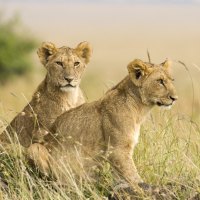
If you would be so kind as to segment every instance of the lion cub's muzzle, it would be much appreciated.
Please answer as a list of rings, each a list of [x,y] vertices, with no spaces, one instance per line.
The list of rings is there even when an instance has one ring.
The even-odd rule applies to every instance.
[[[169,98],[171,101],[170,107],[171,106],[174,104],[177,99],[178,101],[178,96],[176,95],[169,95]]]
[[[77,85],[75,80],[74,77],[64,77],[64,78],[66,82],[66,84],[61,85],[61,88],[75,88]]]
[[[165,107],[172,106],[175,102],[177,99],[178,101],[178,96],[176,95],[169,95],[167,100],[166,103],[163,99],[163,101],[158,101],[157,104],[159,106],[167,106]]]
[[[178,100],[178,96],[176,95],[170,95],[169,97],[172,101],[172,103]]]

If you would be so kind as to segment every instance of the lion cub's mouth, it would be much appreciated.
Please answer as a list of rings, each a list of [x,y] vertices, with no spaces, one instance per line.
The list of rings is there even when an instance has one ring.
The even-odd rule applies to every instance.
[[[62,88],[69,88],[67,87],[71,88],[69,87],[74,88],[77,87],[75,85],[67,84],[63,86],[59,86]]]
[[[173,104],[173,102],[169,104],[165,104],[161,102],[157,102],[157,105],[160,106],[165,106],[166,107],[174,105]]]

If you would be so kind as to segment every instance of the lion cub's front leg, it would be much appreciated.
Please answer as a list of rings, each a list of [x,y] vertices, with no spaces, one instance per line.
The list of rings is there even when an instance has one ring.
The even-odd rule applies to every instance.
[[[121,174],[130,184],[137,184],[143,182],[142,178],[139,175],[137,171],[136,167],[132,158],[132,152],[130,152],[126,151],[125,147],[120,145],[120,146],[114,147],[114,152],[110,154],[110,159],[114,166]]]

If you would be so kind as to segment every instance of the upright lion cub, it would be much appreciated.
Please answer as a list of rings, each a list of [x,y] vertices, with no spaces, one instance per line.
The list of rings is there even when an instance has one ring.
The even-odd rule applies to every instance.
[[[158,65],[144,62],[140,60],[134,60],[128,64],[128,69],[129,75],[124,78],[121,82],[111,89],[99,100],[91,103],[86,103],[76,108],[69,110],[57,118],[52,127],[51,133],[45,136],[46,145],[34,144],[29,148],[30,155],[40,169],[46,173],[53,172],[57,174],[59,167],[64,164],[72,163],[72,167],[77,167],[82,160],[81,168],[85,168],[88,172],[93,169],[92,166],[100,162],[105,155],[109,155],[108,160],[116,167],[123,177],[131,183],[139,183],[143,181],[138,173],[132,157],[134,148],[138,141],[140,133],[140,127],[146,116],[155,105],[162,106],[171,106],[177,99],[176,92],[172,82],[173,80],[168,72],[169,65],[168,61]],[[95,164],[91,161],[97,161]]]
[[[64,112],[70,109],[80,105],[85,102],[83,95],[79,86],[83,72],[86,66],[90,59],[92,51],[91,46],[86,42],[82,42],[75,49],[65,46],[58,48],[52,43],[43,43],[37,52],[41,62],[45,67],[47,71],[46,77],[38,87],[31,100],[29,104],[12,120],[10,124],[6,129],[0,136],[0,142],[9,142],[13,137],[15,131],[18,136],[18,140],[22,146],[27,147],[33,142],[33,140],[41,142],[40,141],[47,132],[56,118]]]

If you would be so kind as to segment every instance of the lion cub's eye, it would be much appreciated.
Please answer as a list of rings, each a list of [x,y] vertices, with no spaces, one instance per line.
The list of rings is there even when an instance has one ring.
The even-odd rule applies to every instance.
[[[164,81],[165,80],[161,79],[156,80],[162,85],[164,85]]]
[[[59,61],[57,61],[56,64],[62,67],[63,67],[63,63]]]
[[[78,61],[74,63],[74,66],[77,67],[79,66],[80,62],[78,62]]]

